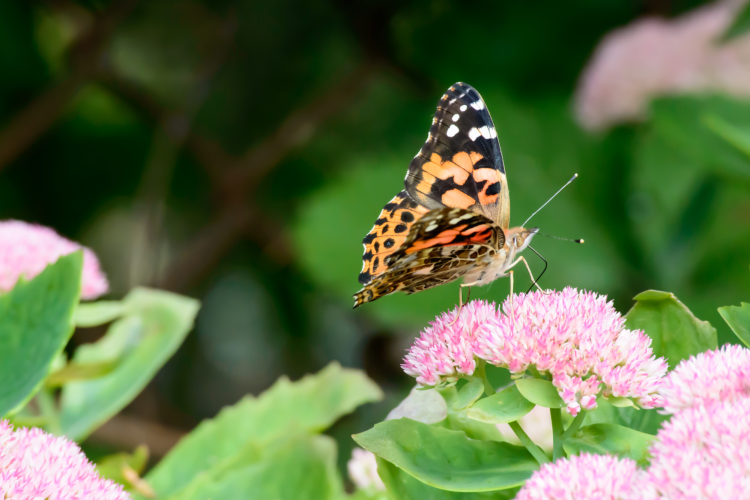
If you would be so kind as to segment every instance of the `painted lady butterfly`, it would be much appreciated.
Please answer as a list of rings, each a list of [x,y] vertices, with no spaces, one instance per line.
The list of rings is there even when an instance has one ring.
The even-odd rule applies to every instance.
[[[505,170],[496,131],[484,101],[476,90],[467,84],[458,82],[440,100],[426,142],[411,163],[405,181],[405,189],[395,196],[383,209],[373,228],[364,239],[363,267],[358,279],[365,287],[355,294],[355,307],[395,292],[416,293],[464,277],[463,287],[488,284],[498,278],[512,275],[511,268],[525,258],[516,256],[528,246],[538,229],[509,228],[510,202]]]

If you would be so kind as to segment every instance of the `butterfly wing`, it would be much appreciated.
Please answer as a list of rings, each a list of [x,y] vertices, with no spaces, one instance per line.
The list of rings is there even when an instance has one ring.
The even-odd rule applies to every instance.
[[[416,157],[411,162],[405,182],[407,192],[417,203],[430,209],[436,209],[444,206],[461,208],[482,214],[503,228],[509,228],[509,194],[501,150],[493,122],[483,100],[477,91],[467,84],[458,82],[449,89],[439,102],[427,140]]]
[[[385,272],[387,268],[386,259],[402,245],[406,239],[412,225],[426,213],[428,209],[418,204],[403,190],[397,195],[384,207],[370,232],[366,236],[363,240],[364,251],[363,260],[363,267],[359,277],[360,284],[366,285],[371,282],[373,278]]]
[[[504,233],[493,221],[482,215],[465,209],[444,207],[429,212],[413,224],[403,244],[386,258],[387,270],[373,279],[355,295],[355,308],[362,304],[399,291],[410,294],[450,282],[464,275],[474,268],[483,257],[491,255],[504,244]]]

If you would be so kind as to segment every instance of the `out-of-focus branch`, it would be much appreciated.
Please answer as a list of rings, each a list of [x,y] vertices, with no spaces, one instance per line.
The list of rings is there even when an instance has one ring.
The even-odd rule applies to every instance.
[[[62,81],[47,90],[35,99],[12,119],[0,133],[0,170],[13,161],[51,127],[65,107],[100,68],[102,52],[106,47],[116,26],[132,11],[138,0],[121,0],[96,20],[91,29],[84,33],[71,50],[70,55],[72,69],[70,74]]]
[[[146,444],[152,456],[163,457],[186,433],[154,422],[123,414],[119,414],[113,417],[92,433],[88,439],[92,441],[131,450],[142,444]]]

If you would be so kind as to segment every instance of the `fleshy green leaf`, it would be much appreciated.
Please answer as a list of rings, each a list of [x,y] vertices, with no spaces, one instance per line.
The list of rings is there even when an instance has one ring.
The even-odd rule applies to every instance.
[[[231,407],[222,410],[216,418],[205,421],[186,437],[182,439],[146,477],[159,498],[165,497],[180,491],[198,475],[208,470],[218,462],[231,459],[249,445],[261,446],[294,430],[310,432],[321,432],[342,416],[351,412],[359,405],[380,400],[383,392],[360,370],[345,369],[336,363],[331,363],[318,374],[307,376],[294,383],[283,377],[272,387],[257,398],[247,397]]]
[[[651,338],[654,355],[658,357],[663,356],[668,360],[670,368],[674,368],[680,361],[698,353],[717,347],[717,336],[716,331],[708,322],[699,320],[672,293],[650,290],[638,295],[634,298],[637,302],[626,315],[626,328],[631,329],[641,329]]]
[[[549,381],[533,378],[516,379],[516,385],[521,394],[529,401],[537,405],[549,408],[561,408],[566,405],[559,395],[557,388]]]
[[[538,463],[525,448],[494,441],[480,441],[469,439],[464,432],[430,426],[404,418],[380,423],[368,431],[353,436],[354,440],[362,447],[387,460],[428,485],[452,491],[489,491],[514,487],[523,484],[538,467]]]
[[[457,411],[453,409],[455,403],[457,399],[457,392],[455,386],[451,387],[435,390],[444,400],[447,408],[447,414],[444,420],[434,425],[442,428],[464,432],[469,438],[477,440],[494,441],[504,441],[501,433],[495,425],[485,423],[469,418],[467,409]]]
[[[259,452],[257,448],[249,447],[229,462],[213,468],[206,473],[197,476],[183,491],[169,497],[170,500],[242,499],[251,498],[281,500],[338,500],[343,497],[342,482],[336,467],[336,444],[329,436],[317,436],[301,435],[289,439],[283,438],[265,447]]]
[[[47,375],[54,360],[59,356],[73,331],[73,312],[79,300],[82,265],[82,252],[75,252],[58,260],[29,282],[20,280],[10,292],[0,295],[0,382],[0,417],[21,408],[39,389]]]
[[[457,411],[463,410],[471,406],[481,397],[484,392],[484,385],[482,380],[478,378],[470,379],[458,392],[458,396],[452,408]]]
[[[519,488],[514,488],[485,492],[456,492],[439,489],[428,485],[420,481],[389,462],[377,457],[378,473],[386,486],[387,492],[392,500],[510,500],[514,498]]]
[[[493,424],[499,424],[512,422],[519,419],[531,411],[535,405],[526,398],[522,396],[517,386],[514,384],[500,392],[481,400],[473,405],[468,411],[469,418],[483,422]]]
[[[608,400],[601,397],[597,399],[597,408],[587,412],[584,423],[586,425],[603,423],[620,425],[640,432],[655,435],[661,427],[662,423],[670,418],[669,415],[660,415],[656,409],[639,409],[633,406],[625,407],[615,407],[610,402],[612,398]]]
[[[630,398],[622,397],[610,397],[606,399],[611,405],[615,407],[622,408],[634,406],[633,402]]]
[[[74,318],[75,326],[82,327],[90,327],[105,324],[118,318],[124,314],[126,310],[125,303],[118,301],[99,301],[91,303],[80,303],[75,311]]]
[[[750,30],[750,5],[744,4],[738,11],[732,23],[722,35],[720,39],[723,43],[745,34]]]
[[[629,428],[613,424],[595,424],[582,427],[576,434],[566,440],[564,444],[565,451],[569,454],[579,454],[583,452],[598,454],[612,454],[633,459],[641,466],[647,465],[649,460],[648,447],[655,438],[654,436],[633,430]]]
[[[413,388],[407,397],[387,415],[386,420],[395,419],[405,417],[427,424],[432,424],[440,422],[446,419],[448,412],[446,401],[437,390],[419,390],[418,386]]]
[[[157,372],[179,347],[192,326],[200,304],[193,299],[162,291],[135,288],[125,299],[127,316],[113,324],[107,334],[99,342],[79,347],[73,359],[73,363],[101,363],[120,358],[116,367],[108,374],[93,380],[67,383],[62,390],[60,419],[63,433],[75,441],[85,437],[132,401],[150,381]]]
[[[727,306],[719,308],[718,310],[720,314],[740,340],[746,346],[750,347],[750,304],[742,302],[740,306]]]

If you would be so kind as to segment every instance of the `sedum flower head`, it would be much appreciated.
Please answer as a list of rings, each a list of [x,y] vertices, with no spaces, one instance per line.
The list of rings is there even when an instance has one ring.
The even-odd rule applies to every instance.
[[[711,404],[718,401],[731,401],[750,396],[750,350],[740,345],[726,345],[714,351],[706,351],[681,362],[676,368],[665,377],[659,391],[663,399],[665,413],[675,413],[684,409],[705,404]]]
[[[454,324],[455,312],[443,314],[422,331],[420,338],[416,339],[405,358],[402,366],[406,373],[415,377],[418,383],[425,386],[440,386],[456,382],[461,375],[472,375],[476,367],[476,361],[474,355],[474,344],[477,332],[486,326],[488,322],[496,318],[496,306],[483,301],[472,301],[461,308],[459,319]]]
[[[741,400],[720,402],[710,405],[702,405],[680,411],[664,424],[651,448],[652,460],[647,472],[648,486],[644,491],[644,499],[697,500],[750,499],[750,399],[746,398]]]
[[[6,421],[0,421],[0,498],[11,500],[86,500],[90,499],[105,500],[129,500],[130,496],[116,483],[102,478],[77,445],[63,438],[44,433],[39,429],[31,429],[21,428],[14,431],[12,426]]]
[[[540,470],[533,474],[516,496],[516,500],[633,500],[638,498],[633,492],[637,487],[639,476],[635,461],[628,459],[621,459],[608,455],[592,455],[583,453],[579,456],[574,455],[569,458],[560,459],[553,463],[543,465]]]
[[[53,229],[20,221],[8,220],[0,222],[0,291],[7,291],[13,288],[20,277],[31,279],[43,271],[47,265],[55,262],[60,257],[74,252],[83,248],[84,260],[81,295],[83,299],[94,299],[106,293],[109,287],[107,279],[100,267],[97,257],[91,250],[60,236]]]
[[[385,490],[385,486],[377,472],[377,462],[374,454],[363,449],[355,447],[352,451],[352,457],[347,464],[349,476],[358,489],[368,489],[373,488],[377,490]]]
[[[661,404],[657,390],[668,367],[664,358],[655,358],[651,348],[651,339],[640,330],[633,331],[624,329],[624,320],[605,297],[589,292],[581,292],[568,287],[564,291],[545,294],[540,292],[514,295],[512,310],[509,299],[503,304],[504,314],[499,314],[479,330],[474,341],[475,355],[497,366],[507,367],[513,374],[520,375],[533,366],[540,373],[549,375],[571,414],[576,415],[582,407],[588,410],[595,408],[597,395],[634,398],[642,407],[652,408]]]

